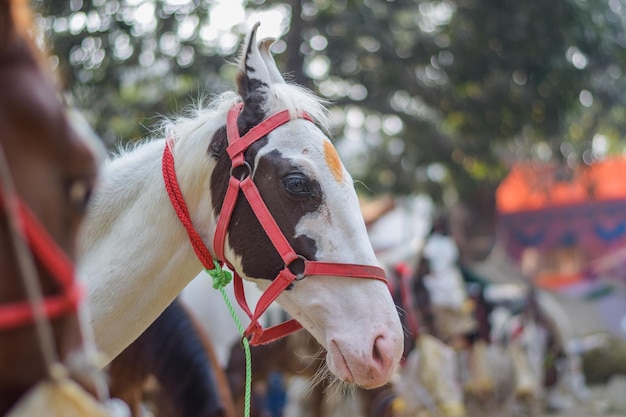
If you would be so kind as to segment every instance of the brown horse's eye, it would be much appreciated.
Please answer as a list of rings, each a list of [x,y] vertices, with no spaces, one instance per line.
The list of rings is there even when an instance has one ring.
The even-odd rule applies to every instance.
[[[298,174],[291,174],[286,177],[283,181],[285,188],[289,193],[300,196],[311,195],[311,189],[309,181],[304,175]]]
[[[67,188],[68,198],[71,204],[82,212],[84,211],[91,195],[92,189],[92,181],[85,179],[79,179],[70,181]]]

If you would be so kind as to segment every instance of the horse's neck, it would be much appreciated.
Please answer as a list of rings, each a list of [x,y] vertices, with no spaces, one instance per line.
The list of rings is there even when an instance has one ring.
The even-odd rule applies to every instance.
[[[80,240],[81,251],[78,275],[88,282],[88,305],[98,347],[110,357],[115,356],[144,331],[172,301],[202,268],[195,256],[185,231],[172,208],[163,184],[161,163],[164,141],[157,141],[142,146],[131,153],[122,156],[105,167]],[[180,172],[185,179],[194,178],[195,184],[186,183],[181,187],[195,224],[214,224],[210,210],[200,201],[201,192],[184,192],[193,188],[209,191],[210,167],[205,153],[204,166],[199,166],[192,161],[185,160],[185,169],[197,169],[197,175],[188,175],[181,167]],[[213,226],[200,231],[206,242],[210,240]],[[187,158],[182,146],[180,160]]]

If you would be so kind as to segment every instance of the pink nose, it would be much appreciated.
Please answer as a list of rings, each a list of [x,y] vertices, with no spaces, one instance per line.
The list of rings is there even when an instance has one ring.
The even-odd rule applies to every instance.
[[[374,388],[386,384],[391,378],[399,362],[402,353],[403,345],[402,332],[398,334],[385,330],[375,335],[371,340],[370,347],[365,350],[355,349],[355,346],[347,341],[331,340],[328,351],[329,369],[338,377],[347,382],[354,383],[364,388]]]
[[[396,340],[388,334],[381,334],[374,339],[373,347],[369,361],[369,371],[367,377],[360,385],[365,388],[374,388],[384,384],[389,381],[399,362],[402,351],[403,341]]]

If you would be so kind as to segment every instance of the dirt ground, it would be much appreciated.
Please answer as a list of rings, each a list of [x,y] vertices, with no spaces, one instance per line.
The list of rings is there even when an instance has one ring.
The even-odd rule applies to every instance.
[[[601,317],[601,312],[590,304],[564,297],[556,296],[557,302],[563,307],[573,323],[576,336],[581,336],[602,331],[609,331],[608,343],[605,347],[583,354],[583,367],[590,393],[590,399],[584,404],[578,405],[566,411],[545,415],[553,417],[593,417],[597,416],[626,417],[626,343],[619,328],[620,323],[619,318],[623,316],[623,312],[626,307],[626,292],[623,283],[615,286],[616,290],[606,308],[616,317],[613,323],[608,323],[606,317]]]
[[[543,413],[545,417],[626,417],[626,342],[615,339],[614,343],[585,357],[584,369],[588,379],[589,399],[583,403],[578,403],[565,410],[557,412],[547,410]],[[574,332],[577,337],[602,331],[604,323],[598,313],[588,305],[565,298],[558,297],[558,301],[575,324]],[[330,417],[363,417],[359,406],[354,401],[346,400],[332,408],[334,412],[326,414]],[[286,417],[306,417],[310,416],[308,408],[292,408],[288,407],[285,414]],[[301,398],[302,392],[296,393],[296,398]],[[485,417],[483,414],[475,417]]]
[[[546,411],[544,417],[626,417],[626,377],[622,377],[619,381],[601,385],[595,385],[590,387],[591,399],[586,403],[582,404],[578,404],[567,410],[559,412],[552,412]],[[332,417],[360,417],[360,410],[358,404],[347,400],[342,403],[335,405]],[[285,411],[285,416],[290,417],[309,417],[308,410],[291,404]]]
[[[613,378],[608,384],[590,386],[591,398],[586,404],[577,405],[571,409],[556,413],[546,413],[546,417],[626,417],[626,376]]]

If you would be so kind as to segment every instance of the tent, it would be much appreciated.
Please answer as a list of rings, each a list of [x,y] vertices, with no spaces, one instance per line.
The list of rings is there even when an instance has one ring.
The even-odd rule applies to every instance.
[[[574,170],[552,163],[525,162],[515,165],[509,174],[501,183],[496,191],[496,206],[498,218],[498,238],[512,258],[523,263],[530,253],[534,256],[541,267],[533,277],[535,284],[570,302],[578,300],[589,306],[600,316],[605,328],[615,335],[626,339],[626,254],[626,158],[615,157],[589,165],[581,166]]]
[[[574,170],[554,164],[530,162],[517,164],[496,190],[496,204],[499,220],[499,232],[509,253],[518,260],[524,248],[532,247],[542,250],[576,246],[583,248],[593,259],[626,245],[626,159],[619,157],[605,160],[589,166],[582,166]]]

